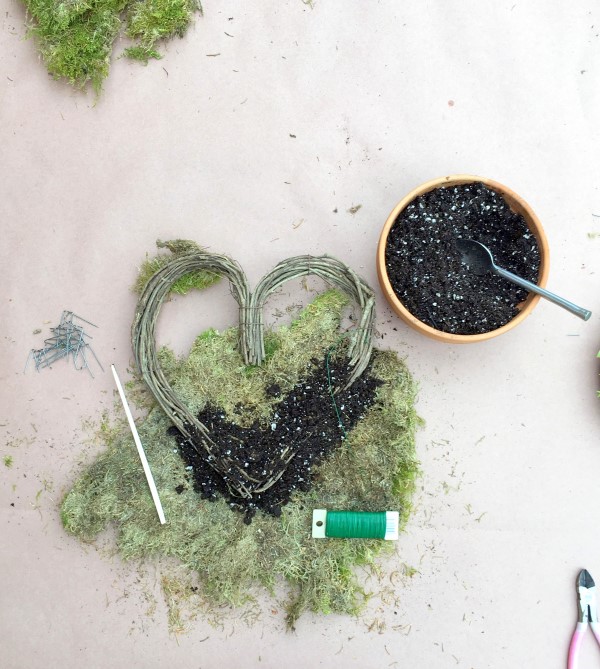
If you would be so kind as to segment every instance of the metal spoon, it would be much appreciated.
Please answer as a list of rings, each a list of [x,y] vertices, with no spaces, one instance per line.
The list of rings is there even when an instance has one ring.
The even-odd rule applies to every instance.
[[[456,239],[456,245],[461,255],[462,262],[470,268],[475,274],[480,275],[492,272],[532,292],[536,293],[567,310],[586,321],[590,318],[592,312],[568,301],[551,292],[496,265],[491,252],[486,246],[474,240]]]

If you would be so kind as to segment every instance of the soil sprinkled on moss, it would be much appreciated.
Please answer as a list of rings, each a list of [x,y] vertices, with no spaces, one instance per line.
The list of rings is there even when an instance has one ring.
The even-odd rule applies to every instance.
[[[339,357],[334,362],[328,354],[322,361],[312,360],[310,373],[283,396],[279,384],[273,384],[266,389],[267,394],[277,398],[270,418],[263,424],[256,420],[247,428],[227,419],[223,410],[208,404],[197,416],[209,430],[222,455],[233,459],[235,466],[243,467],[253,476],[265,478],[272,462],[277,462],[284,453],[294,454],[283,474],[275,484],[249,501],[231,495],[226,483],[206,461],[201,448],[197,448],[173,426],[168,432],[177,438],[181,454],[194,481],[194,487],[204,498],[215,499],[220,495],[229,501],[232,508],[245,511],[245,520],[248,524],[258,509],[279,517],[282,506],[288,503],[294,490],[308,491],[311,486],[313,468],[341,444],[347,434],[365,414],[375,401],[375,394],[382,381],[371,375],[370,368],[349,387],[332,396],[332,387],[344,387],[351,370]],[[235,408],[241,418],[244,413],[243,404]]]

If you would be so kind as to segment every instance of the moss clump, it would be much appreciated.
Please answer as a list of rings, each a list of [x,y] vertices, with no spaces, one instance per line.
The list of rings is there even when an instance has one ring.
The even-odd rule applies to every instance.
[[[110,431],[107,448],[77,482],[62,502],[62,518],[66,530],[85,541],[93,540],[109,523],[115,524],[118,549],[124,558],[175,557],[198,579],[203,610],[225,604],[239,606],[249,603],[256,585],[272,591],[284,581],[288,585],[287,622],[291,627],[304,610],[358,614],[368,597],[354,573],[357,565],[374,566],[377,555],[391,543],[372,540],[313,540],[310,535],[313,508],[360,510],[398,509],[406,522],[418,466],[415,455],[414,436],[419,421],[414,408],[415,388],[407,369],[394,353],[375,351],[372,373],[382,380],[375,403],[332,456],[317,468],[312,489],[307,492],[296,492],[279,519],[259,512],[250,525],[244,524],[242,515],[232,511],[224,501],[209,502],[199,497],[177,451],[175,439],[166,435],[170,423],[156,406],[138,426],[167,517],[167,526],[159,525],[131,436],[125,429],[119,436]],[[341,293],[332,290],[317,297],[292,325],[270,333],[270,357],[250,374],[236,348],[237,328],[232,328],[220,334],[211,329],[198,337],[187,359],[179,360],[168,350],[161,351],[161,367],[182,398],[194,411],[208,401],[222,407],[229,420],[239,420],[239,403],[255,418],[269,416],[269,401],[264,389],[275,382],[285,391],[301,378],[307,361],[324,353],[339,337],[339,322],[347,300]],[[170,583],[165,595],[170,602],[178,590]]]
[[[154,48],[158,41],[176,36],[183,37],[194,12],[203,10],[197,0],[138,0],[129,5],[130,9],[127,18],[127,25],[126,32],[127,36],[137,41],[140,48],[145,49],[148,54],[155,53]],[[152,55],[148,57],[161,57]]]
[[[5,456],[4,456],[3,460],[5,467],[10,468],[13,466],[13,457],[9,455]]]
[[[159,240],[156,245],[160,248],[167,247],[172,253],[168,255],[159,254],[151,258],[147,257],[140,267],[136,281],[133,287],[134,292],[141,294],[149,279],[176,256],[194,250],[201,249],[195,242],[186,240],[179,240],[175,242],[164,243]],[[172,292],[184,295],[194,289],[203,290],[220,281],[221,277],[216,273],[205,270],[196,270],[183,276],[175,282],[171,288]]]
[[[113,46],[118,35],[123,33],[136,43],[125,51],[124,55],[147,63],[150,58],[161,58],[156,46],[160,41],[177,36],[182,37],[190,24],[195,12],[201,12],[201,7],[196,0],[24,0],[30,18],[29,33],[35,37],[42,57],[51,75],[58,79],[65,79],[74,86],[83,88],[90,82],[96,92],[100,92],[103,81],[108,74]]]

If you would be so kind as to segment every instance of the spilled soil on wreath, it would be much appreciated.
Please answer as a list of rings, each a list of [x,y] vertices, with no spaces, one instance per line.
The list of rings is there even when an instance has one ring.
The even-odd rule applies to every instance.
[[[243,512],[248,524],[258,509],[275,516],[281,515],[281,507],[287,503],[295,490],[306,491],[311,487],[313,468],[342,444],[346,436],[376,401],[376,390],[383,383],[371,373],[372,363],[351,386],[332,395],[331,388],[344,388],[351,371],[342,355],[339,361],[326,356],[321,360],[312,360],[306,377],[295,384],[289,393],[282,395],[280,387],[276,383],[266,389],[267,395],[277,399],[270,423],[264,425],[255,420],[249,427],[243,427],[227,418],[224,411],[208,403],[196,416],[207,427],[220,452],[258,478],[263,478],[271,462],[277,461],[288,447],[295,455],[277,482],[264,492],[254,494],[250,501],[233,496],[222,478],[206,461],[206,453],[201,444],[192,443],[173,425],[167,432],[176,438],[179,451],[189,473],[189,481],[202,498],[215,500],[220,496],[226,499],[232,508]],[[245,408],[239,404],[236,410],[241,419],[244,415]],[[181,494],[186,486],[183,482],[175,490]]]

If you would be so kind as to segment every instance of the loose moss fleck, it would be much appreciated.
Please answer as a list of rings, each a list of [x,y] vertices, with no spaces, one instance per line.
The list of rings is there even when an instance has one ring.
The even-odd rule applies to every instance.
[[[122,32],[136,43],[123,51],[126,57],[147,62],[151,58],[161,58],[156,46],[161,42],[176,36],[183,37],[196,12],[203,13],[200,4],[194,0],[24,0],[28,13],[30,35],[35,37],[40,52],[50,74],[56,79],[66,79],[70,84],[83,89],[89,82],[98,94],[101,89],[103,80],[108,76],[114,41]]]
[[[5,467],[10,468],[13,466],[14,460],[13,462],[13,457],[9,455],[5,455],[3,459]]]
[[[250,525],[244,524],[242,515],[232,511],[223,500],[211,502],[199,498],[177,451],[175,440],[166,434],[169,424],[161,410],[155,406],[138,426],[167,517],[167,525],[160,527],[130,433],[125,428],[117,438],[110,429],[107,448],[79,479],[62,503],[62,521],[67,531],[85,541],[92,541],[111,523],[115,524],[118,549],[125,559],[162,557],[179,559],[186,574],[197,578],[198,590],[193,593],[199,611],[208,618],[221,605],[252,608],[256,585],[275,593],[276,585],[288,584],[287,623],[290,628],[304,611],[358,614],[369,597],[355,574],[356,565],[376,569],[376,557],[383,551],[393,550],[393,543],[374,540],[313,540],[310,535],[313,508],[360,510],[400,509],[403,523],[407,521],[417,468],[414,439],[419,420],[414,410],[415,386],[403,362],[393,352],[374,352],[373,373],[382,380],[377,401],[334,454],[318,468],[311,491],[296,492],[279,519],[259,512]],[[164,373],[193,411],[208,400],[222,407],[229,420],[240,420],[236,408],[240,402],[257,420],[269,414],[269,400],[264,389],[275,382],[284,388],[297,382],[310,358],[321,355],[339,338],[339,325],[347,298],[337,291],[328,291],[308,306],[293,324],[269,334],[270,351],[266,362],[249,376],[236,347],[237,327],[220,334],[211,329],[198,337],[188,357],[181,361],[164,348],[159,356]],[[182,629],[179,599],[191,589],[179,586],[170,576],[162,581],[173,629]]]

